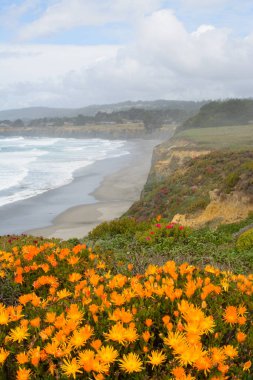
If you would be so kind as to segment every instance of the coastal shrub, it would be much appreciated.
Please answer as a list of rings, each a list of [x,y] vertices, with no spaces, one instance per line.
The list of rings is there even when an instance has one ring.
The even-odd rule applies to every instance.
[[[225,192],[226,191],[228,193],[231,191],[238,182],[240,179],[240,175],[238,173],[234,172],[228,174],[224,181]]]
[[[142,223],[138,222],[133,218],[129,217],[125,217],[107,222],[104,222],[100,224],[96,227],[88,234],[88,238],[92,240],[102,239],[105,237],[112,237],[116,235],[123,235],[121,234],[128,235],[132,235],[138,228],[138,230],[145,229],[147,225],[147,223]]]
[[[238,251],[243,251],[251,249],[253,250],[253,228],[241,234],[237,240],[236,245]]]
[[[186,239],[190,232],[190,229],[180,225],[176,223],[169,222],[166,220],[160,220],[151,224],[147,230],[143,231],[136,232],[135,236],[137,240],[142,243],[145,243],[149,245],[167,243],[167,246],[170,246],[177,241],[181,240],[182,241]]]
[[[113,274],[104,254],[95,252],[83,244],[68,248],[51,241],[42,241],[33,245],[12,244],[9,249],[0,251],[0,277],[20,292],[17,300],[11,305],[2,300],[0,304],[0,379],[46,379],[92,379],[96,380],[111,379],[159,379],[186,380],[248,379],[252,378],[253,327],[252,323],[253,303],[253,275],[237,275],[208,265],[203,269],[185,262],[179,265],[171,260],[161,265],[148,265],[143,273],[133,274],[134,268],[130,262],[125,273]]]
[[[80,239],[76,238],[71,238],[67,240],[67,243],[71,246],[75,246],[81,243]]]
[[[169,219],[161,218],[160,220],[154,219],[148,222],[140,223],[141,229],[136,224],[136,230],[134,234],[119,234],[112,236],[104,235],[101,239],[98,235],[96,239],[92,240],[85,238],[87,244],[105,255],[112,265],[113,270],[115,270],[117,260],[124,261],[125,265],[131,260],[135,262],[135,271],[142,271],[142,268],[151,263],[163,263],[164,261],[173,259],[179,264],[186,261],[191,264],[203,267],[208,264],[216,266],[223,270],[229,270],[238,273],[249,273],[253,272],[253,254],[252,250],[245,250],[239,253],[236,247],[236,240],[235,236],[241,230],[247,226],[253,224],[253,213],[251,213],[247,219],[236,223],[220,225],[217,229],[207,227],[199,229],[186,230],[188,235],[172,242],[170,238],[154,239],[151,233],[151,241],[146,240],[152,230],[154,233],[157,229],[156,224],[160,222],[163,226],[170,224]]]

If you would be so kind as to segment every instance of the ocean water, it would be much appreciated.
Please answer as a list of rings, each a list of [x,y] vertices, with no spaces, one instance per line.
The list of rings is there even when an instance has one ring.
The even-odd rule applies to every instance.
[[[102,159],[118,157],[129,153],[125,148],[125,141],[116,140],[90,139],[58,138],[30,138],[18,137],[0,138],[0,207],[7,204],[26,199],[45,192],[49,190],[57,188],[69,183],[73,180],[75,171]]]

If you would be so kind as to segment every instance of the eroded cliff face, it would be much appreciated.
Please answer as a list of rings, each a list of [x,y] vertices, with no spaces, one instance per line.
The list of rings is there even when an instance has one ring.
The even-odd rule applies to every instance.
[[[220,151],[215,160],[210,156],[211,150],[200,149],[197,145],[186,140],[172,140],[157,146],[154,150],[152,164],[147,183],[142,193],[141,200],[130,209],[130,214],[141,218],[154,217],[156,212],[160,211],[163,216],[170,217],[172,221],[195,228],[199,228],[207,224],[214,227],[222,223],[230,223],[237,222],[247,217],[249,212],[253,212],[253,181],[250,177],[251,172],[253,177],[253,152],[235,153],[236,163],[233,168],[233,156],[229,157],[229,153]],[[180,191],[184,187],[180,195],[176,200],[178,207],[175,203],[175,188],[172,188],[173,180]],[[237,177],[237,165],[246,169],[241,170]],[[214,177],[209,185],[210,177]],[[223,163],[226,167],[223,173]],[[188,203],[195,197],[194,202]],[[183,180],[187,174],[187,181]],[[191,170],[192,177],[188,175]],[[215,164],[216,160],[218,164],[216,168]],[[161,207],[157,206],[161,201]],[[181,205],[186,205],[185,209]]]
[[[161,144],[154,148],[152,163],[150,174],[148,180],[162,179],[171,174],[177,169],[182,168],[186,162],[199,156],[209,154],[210,150],[197,149],[195,145],[185,140],[180,140],[173,144],[173,142],[166,142]]]
[[[206,208],[202,211],[198,213],[194,214],[177,214],[173,217],[172,222],[179,223],[183,225],[195,228],[203,227],[207,224],[214,227],[222,223],[223,224],[238,222],[248,217],[249,212],[253,212],[253,205],[251,197],[247,196],[241,192],[233,192],[230,194],[219,194],[215,191],[211,192],[209,192],[210,198],[210,202]]]

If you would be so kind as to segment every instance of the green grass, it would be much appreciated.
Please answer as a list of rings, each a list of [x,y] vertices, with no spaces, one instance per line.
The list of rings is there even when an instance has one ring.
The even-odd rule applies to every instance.
[[[224,270],[228,270],[237,273],[253,273],[253,248],[242,250],[237,249],[236,241],[237,243],[236,233],[246,226],[253,224],[253,213],[246,219],[238,223],[224,225],[220,225],[216,230],[212,230],[208,227],[197,230],[186,229],[184,234],[171,239],[171,235],[161,234],[161,230],[156,226],[157,222],[155,220],[148,222],[142,223],[132,220],[129,224],[129,218],[125,218],[118,221],[104,223],[95,228],[88,236],[85,240],[87,244],[92,246],[109,257],[113,268],[120,260],[123,263],[134,262],[136,272],[142,272],[149,263],[159,265],[169,260],[174,260],[179,264],[185,262],[203,267],[209,264],[216,266]],[[169,222],[163,218],[160,225],[164,226]],[[131,233],[135,224],[135,234]],[[121,228],[125,223],[126,229]],[[145,240],[148,236],[152,240]],[[119,222],[119,228],[116,227]],[[127,226],[130,226],[129,231]]]
[[[205,128],[199,128],[191,129],[180,132],[175,136],[174,140],[181,139],[185,139],[195,143],[201,148],[224,149],[222,148],[239,149],[251,149],[253,144],[253,125],[240,125],[236,126],[215,127]]]

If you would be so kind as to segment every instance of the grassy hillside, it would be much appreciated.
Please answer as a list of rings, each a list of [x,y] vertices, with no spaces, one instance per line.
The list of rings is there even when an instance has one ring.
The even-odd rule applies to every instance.
[[[203,128],[197,128],[189,129],[182,131],[178,132],[174,137],[173,142],[177,143],[178,140],[184,140],[188,142],[196,145],[200,148],[221,149],[251,149],[253,145],[253,124],[248,125],[222,126]]]
[[[195,128],[206,128],[210,127],[223,126],[242,125],[252,123],[253,119],[253,99],[231,99],[226,101],[214,101],[202,106],[198,114],[184,122],[180,129],[181,130]]]
[[[210,192],[215,190],[217,195],[225,194],[229,194],[233,192],[239,192],[253,200],[253,151],[240,151],[236,152],[226,151],[216,151],[209,154],[191,159],[185,162],[184,166],[177,169],[170,175],[158,181],[149,181],[145,186],[140,201],[134,203],[126,214],[141,219],[152,218],[159,214],[172,219],[175,214],[192,214],[204,209],[210,202]]]

